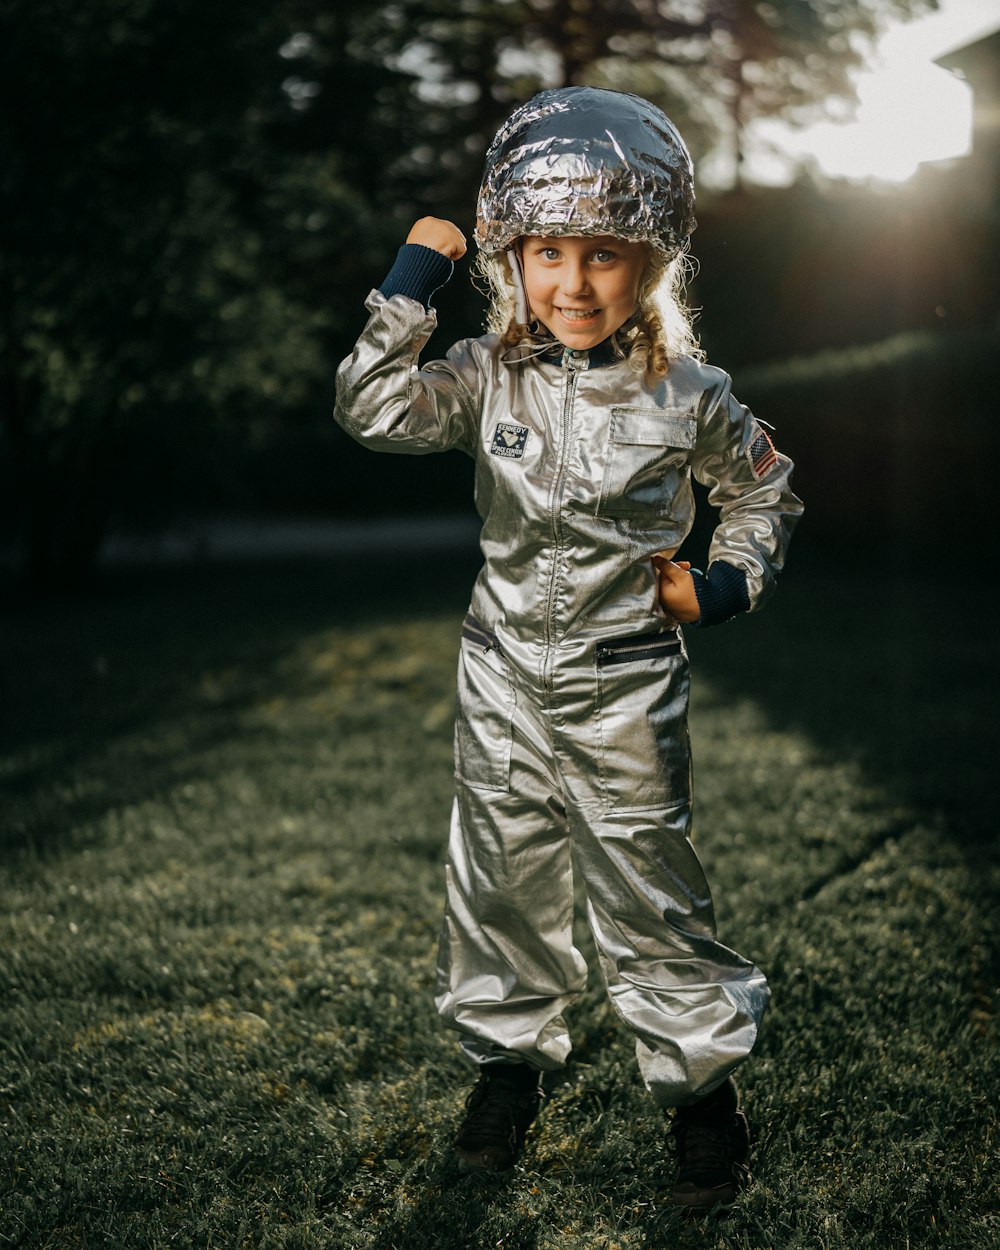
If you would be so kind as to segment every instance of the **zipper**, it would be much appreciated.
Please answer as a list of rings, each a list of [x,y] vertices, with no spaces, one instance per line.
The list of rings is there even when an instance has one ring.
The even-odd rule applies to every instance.
[[[550,498],[551,529],[553,544],[552,568],[546,601],[543,635],[544,643],[542,681],[544,687],[550,694],[552,690],[552,652],[555,629],[555,604],[560,558],[562,550],[561,502],[566,473],[578,370],[587,367],[587,358],[578,359],[567,350],[563,355],[562,364],[567,376],[562,402],[561,419],[561,443],[557,467]]]
[[[488,654],[492,649],[496,649],[501,654],[498,640],[495,635],[481,627],[475,619],[470,616],[466,616],[462,628],[462,636],[469,641],[482,647],[483,655]]]
[[[682,648],[681,640],[676,630],[668,630],[598,643],[594,649],[598,666],[621,663],[631,662],[680,653]]]

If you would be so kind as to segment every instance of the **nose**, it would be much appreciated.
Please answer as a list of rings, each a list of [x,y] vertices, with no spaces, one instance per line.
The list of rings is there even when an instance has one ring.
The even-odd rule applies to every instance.
[[[561,284],[565,295],[569,298],[579,298],[590,293],[591,288],[585,262],[572,258],[567,260],[562,276]]]

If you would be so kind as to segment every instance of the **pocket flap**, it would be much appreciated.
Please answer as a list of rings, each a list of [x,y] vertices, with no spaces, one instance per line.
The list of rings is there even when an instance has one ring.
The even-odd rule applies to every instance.
[[[689,449],[695,446],[697,435],[697,419],[686,412],[645,408],[613,407],[612,412],[610,438],[612,442],[623,444],[674,447]]]

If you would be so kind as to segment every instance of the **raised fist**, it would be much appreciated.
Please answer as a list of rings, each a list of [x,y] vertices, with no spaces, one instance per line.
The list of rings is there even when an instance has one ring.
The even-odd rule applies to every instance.
[[[423,245],[439,252],[453,261],[462,257],[468,251],[465,237],[455,224],[447,220],[428,216],[420,219],[413,225],[406,239],[406,243]]]

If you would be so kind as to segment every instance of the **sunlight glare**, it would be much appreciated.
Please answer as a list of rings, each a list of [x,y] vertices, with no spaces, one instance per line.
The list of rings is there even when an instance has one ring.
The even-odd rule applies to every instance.
[[[940,0],[934,12],[890,28],[879,41],[876,62],[855,78],[859,99],[856,115],[849,121],[826,121],[799,129],[780,119],[763,119],[754,126],[748,164],[757,181],[781,185],[793,179],[797,167],[812,166],[828,177],[901,183],[910,178],[923,163],[961,158],[971,151],[973,98],[971,88],[962,78],[936,65],[934,58],[994,31],[1000,24],[997,0]]]
[[[934,64],[893,58],[879,71],[864,75],[858,82],[859,105],[856,121],[848,124],[827,124],[815,127],[810,147],[821,169],[827,174],[855,179],[872,178],[899,183],[911,177],[921,163],[959,157],[970,151],[972,122],[971,91],[965,82]]]

